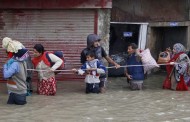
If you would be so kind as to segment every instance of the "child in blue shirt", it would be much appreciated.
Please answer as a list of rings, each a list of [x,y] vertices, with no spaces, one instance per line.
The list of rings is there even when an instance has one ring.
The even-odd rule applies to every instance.
[[[86,85],[86,93],[98,93],[100,92],[100,88],[99,86],[100,80],[99,78],[100,74],[105,74],[106,70],[105,66],[103,66],[101,62],[97,59],[95,59],[95,53],[93,51],[89,51],[86,55],[86,60],[87,60],[82,66],[79,70],[74,69],[72,70],[76,72],[80,75],[86,74],[84,75],[86,75],[85,79]]]

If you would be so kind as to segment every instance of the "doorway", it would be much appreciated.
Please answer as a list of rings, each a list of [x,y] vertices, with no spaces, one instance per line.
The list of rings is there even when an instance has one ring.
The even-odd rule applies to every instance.
[[[110,55],[126,52],[126,47],[127,49],[128,44],[133,43],[137,44],[138,45],[139,32],[140,26],[141,25],[133,24],[111,24],[110,27],[110,38],[109,53]]]
[[[109,54],[113,60],[122,66],[126,64],[125,61],[126,63],[127,52],[127,48],[130,43],[134,43],[138,45],[139,36],[140,28],[140,24],[135,24],[117,23],[111,23],[110,26],[110,31]],[[108,75],[111,76],[124,76],[124,68],[123,68],[116,69],[108,69]],[[109,66],[114,66],[111,64],[109,64]]]
[[[172,50],[173,45],[176,43],[180,43],[184,45],[186,48],[187,46],[187,28],[189,27],[185,26],[179,26],[175,27],[151,27],[150,30],[151,28],[149,43],[150,41],[149,46],[151,47],[151,51],[152,55],[155,59],[157,59],[159,54],[161,51],[165,51],[166,49],[166,48],[170,47]],[[150,44],[151,42],[151,46]]]

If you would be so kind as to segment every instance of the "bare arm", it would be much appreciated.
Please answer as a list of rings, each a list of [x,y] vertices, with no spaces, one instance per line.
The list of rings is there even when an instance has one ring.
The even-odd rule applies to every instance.
[[[115,62],[108,56],[106,56],[105,59],[110,63],[114,65],[115,65],[116,69],[121,67],[120,66],[120,65]]]

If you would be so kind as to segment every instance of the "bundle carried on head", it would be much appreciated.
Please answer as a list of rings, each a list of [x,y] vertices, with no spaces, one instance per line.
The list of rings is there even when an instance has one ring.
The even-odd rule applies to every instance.
[[[21,43],[18,41],[10,39],[12,38],[6,37],[2,40],[2,48],[6,49],[8,53],[9,52],[16,53],[19,52],[17,51],[23,48],[25,48],[22,43]]]

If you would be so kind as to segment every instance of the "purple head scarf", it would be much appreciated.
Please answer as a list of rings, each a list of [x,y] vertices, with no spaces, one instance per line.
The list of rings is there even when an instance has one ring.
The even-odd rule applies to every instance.
[[[176,54],[181,52],[185,52],[185,48],[181,43],[177,43],[175,44],[174,44],[173,48],[176,52]]]

